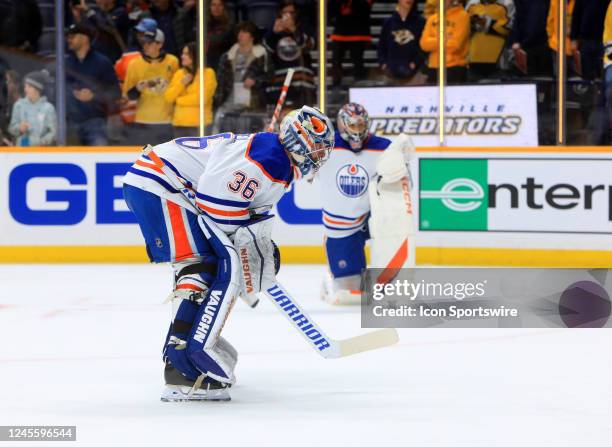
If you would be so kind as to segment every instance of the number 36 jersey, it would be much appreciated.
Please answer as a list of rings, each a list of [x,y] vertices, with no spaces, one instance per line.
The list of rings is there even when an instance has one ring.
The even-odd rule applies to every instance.
[[[278,202],[293,179],[293,168],[288,155],[279,140],[277,135],[272,133],[259,133],[248,135],[237,135],[226,133],[205,137],[190,137],[180,138],[155,146],[153,150],[171,170],[176,173],[186,187],[193,190],[198,208],[209,216],[224,232],[231,234],[241,225],[247,222],[256,209],[272,206]],[[147,155],[143,154],[132,166],[124,178],[124,183],[140,188],[180,205],[185,205],[185,199],[182,193],[173,187],[169,179],[155,165]]]
[[[349,236],[359,231],[365,226],[370,207],[368,192],[368,184],[376,174],[376,165],[379,155],[390,145],[390,140],[372,135],[364,142],[363,149],[357,152],[352,151],[347,142],[343,140],[337,131],[335,138],[335,146],[329,159],[318,173],[318,180],[320,184],[323,210],[323,223],[326,235],[332,238],[340,238]]]

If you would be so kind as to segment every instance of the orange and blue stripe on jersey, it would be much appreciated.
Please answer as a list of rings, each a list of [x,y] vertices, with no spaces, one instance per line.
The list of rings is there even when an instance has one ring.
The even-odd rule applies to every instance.
[[[136,161],[129,169],[130,172],[136,175],[150,179],[158,183],[167,190],[172,193],[178,193],[179,191],[170,184],[166,176],[160,168],[158,168],[148,156],[143,154]],[[185,179],[178,169],[167,160],[163,158],[161,158],[165,165],[169,167],[181,180],[185,186],[191,189],[193,188],[192,183]]]
[[[350,147],[349,143],[342,139],[339,132],[335,132],[335,143],[334,150],[348,150],[357,153],[361,151],[369,151],[378,152],[383,151],[390,145],[391,141],[386,138],[377,136],[373,134],[370,134],[363,144],[363,148],[359,150],[354,150]]]
[[[348,217],[330,213],[325,210],[322,210],[323,218],[323,223],[325,227],[331,230],[344,231],[350,231],[354,230],[363,226],[366,218],[367,214],[355,218],[351,217]]]
[[[250,219],[250,214],[248,209],[250,202],[237,201],[218,198],[198,192],[196,194],[196,204],[200,210],[207,214],[214,222],[226,225],[241,225]]]

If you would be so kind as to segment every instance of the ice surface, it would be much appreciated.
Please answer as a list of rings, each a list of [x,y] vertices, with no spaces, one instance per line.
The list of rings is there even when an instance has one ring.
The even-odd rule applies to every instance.
[[[78,444],[106,446],[163,446],[184,445],[210,447],[241,446],[470,446],[609,446],[612,436],[612,330],[401,330],[399,346],[339,360],[325,360],[316,355],[266,300],[254,311],[238,301],[224,334],[240,350],[237,378],[230,403],[160,403],[162,384],[161,348],[168,323],[170,305],[161,305],[172,283],[168,266],[135,265],[1,265],[0,278],[0,425],[77,425]],[[334,308],[317,298],[324,266],[283,266],[279,279],[333,337],[345,337],[361,332],[358,308]]]

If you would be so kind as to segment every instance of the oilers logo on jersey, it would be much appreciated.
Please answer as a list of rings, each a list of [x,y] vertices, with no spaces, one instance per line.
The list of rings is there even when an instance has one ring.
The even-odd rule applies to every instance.
[[[342,194],[348,197],[354,198],[362,196],[366,192],[369,181],[369,176],[365,168],[358,164],[348,164],[341,167],[338,171],[336,177],[336,184]]]

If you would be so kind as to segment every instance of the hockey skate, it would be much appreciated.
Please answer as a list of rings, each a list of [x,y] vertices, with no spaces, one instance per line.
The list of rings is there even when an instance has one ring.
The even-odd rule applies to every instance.
[[[171,364],[167,362],[164,371],[164,375],[166,387],[162,393],[161,401],[166,402],[210,401],[230,401],[231,399],[229,392],[229,388],[232,384],[226,384],[210,378],[202,376],[195,381],[191,381],[180,374]]]
[[[360,276],[357,275],[343,278],[336,278],[335,280],[329,271],[323,281],[321,288],[321,299],[332,305],[357,305],[361,304]]]

